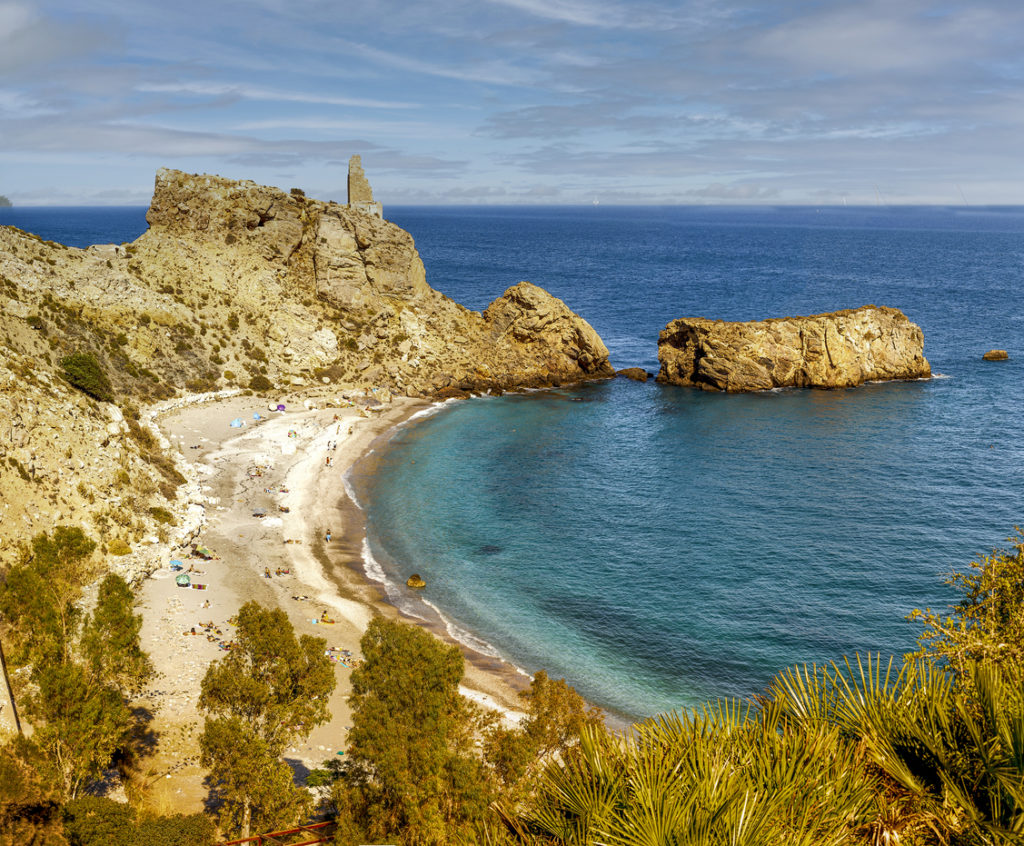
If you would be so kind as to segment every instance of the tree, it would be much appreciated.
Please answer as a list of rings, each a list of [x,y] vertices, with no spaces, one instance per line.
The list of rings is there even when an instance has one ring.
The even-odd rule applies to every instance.
[[[396,839],[403,844],[443,844],[472,838],[495,794],[485,767],[474,747],[479,722],[474,707],[458,693],[464,666],[459,649],[445,644],[418,627],[376,617],[360,641],[364,663],[352,673],[352,726],[342,778],[335,785],[334,796],[339,812],[338,842]]]
[[[58,796],[42,775],[38,766],[38,752],[28,739],[16,737],[0,748],[0,845],[10,846],[66,846]]]
[[[77,797],[85,787],[102,776],[115,753],[127,745],[134,720],[127,698],[142,688],[151,673],[151,666],[139,644],[140,619],[132,614],[132,593],[120,576],[108,575],[102,583],[95,612],[87,618],[81,604],[82,587],[95,573],[92,557],[96,544],[77,527],[57,526],[52,534],[37,535],[22,560],[10,570],[0,595],[0,608],[11,625],[14,662],[31,667],[24,691],[24,711],[33,725],[32,744],[40,753],[39,767],[48,775],[63,801]]]
[[[968,665],[979,661],[988,660],[1000,665],[1006,671],[1024,667],[1024,590],[1024,539],[1019,531],[1008,540],[1010,550],[998,551],[971,563],[969,571],[952,573],[945,581],[962,596],[952,613],[943,617],[929,610],[914,610],[909,619],[922,621],[925,629],[919,639],[921,656],[947,664],[957,673],[958,681],[969,682],[972,677],[966,670]]]
[[[116,686],[125,698],[133,697],[142,691],[154,672],[152,662],[141,648],[139,639],[143,618],[133,613],[134,597],[128,584],[117,574],[109,574],[100,585],[97,603],[82,636],[83,652],[95,675]]]
[[[552,681],[542,669],[533,678],[529,689],[520,693],[527,715],[520,728],[515,728],[499,723],[486,732],[484,743],[485,756],[502,785],[502,801],[506,804],[513,803],[532,790],[534,779],[545,763],[553,757],[561,757],[577,744],[583,731],[589,727],[598,728],[603,725],[603,714],[600,709],[588,706],[579,694],[562,679]]]
[[[35,536],[19,562],[8,572],[0,598],[0,610],[13,628],[12,663],[19,666],[46,661],[62,663],[69,659],[70,648],[82,614],[79,603],[83,587],[94,573],[93,553],[97,545],[79,527],[57,526],[51,535],[44,533]]]
[[[223,659],[212,664],[203,679],[199,707],[208,713],[200,743],[202,765],[210,769],[210,779],[221,800],[221,826],[246,838],[255,823],[264,828],[294,822],[308,805],[308,794],[294,786],[289,769],[279,759],[286,746],[329,719],[328,700],[336,684],[333,666],[325,655],[326,641],[306,635],[297,639],[287,615],[280,609],[269,610],[252,601],[240,608],[235,646]]]

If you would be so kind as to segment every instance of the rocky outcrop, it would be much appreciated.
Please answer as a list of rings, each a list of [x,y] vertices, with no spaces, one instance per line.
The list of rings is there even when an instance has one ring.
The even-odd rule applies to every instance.
[[[146,516],[181,497],[175,463],[145,431],[146,408],[201,392],[312,386],[345,392],[432,397],[562,384],[613,376],[606,349],[594,330],[559,300],[525,281],[511,287],[482,313],[468,310],[429,287],[411,235],[394,225],[362,210],[248,182],[162,169],[157,175],[147,231],[133,243],[72,249],[11,227],[0,227],[0,568],[17,554],[17,543],[60,522],[97,526],[136,549],[147,538],[171,531]],[[110,380],[115,403],[100,402],[70,388],[62,376],[62,357],[89,352]]]
[[[750,322],[728,322],[697,318],[674,319],[659,336],[660,382],[731,392],[752,391],[783,387],[845,388],[871,381],[928,378],[932,373],[923,353],[923,332],[900,311],[892,308],[866,306],[856,309],[804,317],[781,318]]]
[[[997,361],[1008,360],[1009,356],[1007,350],[993,349],[983,354],[982,359],[988,361]]]
[[[631,367],[618,370],[615,375],[635,381],[646,382],[649,378],[651,374],[642,368],[638,367]]]

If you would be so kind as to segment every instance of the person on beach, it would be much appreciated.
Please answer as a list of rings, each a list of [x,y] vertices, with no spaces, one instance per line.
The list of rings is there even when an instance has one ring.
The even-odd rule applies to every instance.
[[[327,530],[325,537],[326,542],[330,543],[331,539],[331,531]]]

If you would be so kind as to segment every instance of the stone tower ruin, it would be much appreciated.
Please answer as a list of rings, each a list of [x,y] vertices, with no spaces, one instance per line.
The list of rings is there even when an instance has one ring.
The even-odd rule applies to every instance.
[[[360,155],[356,154],[350,157],[348,175],[348,204],[349,208],[363,213],[382,217],[382,205],[378,202],[374,202],[372,190],[363,170]]]

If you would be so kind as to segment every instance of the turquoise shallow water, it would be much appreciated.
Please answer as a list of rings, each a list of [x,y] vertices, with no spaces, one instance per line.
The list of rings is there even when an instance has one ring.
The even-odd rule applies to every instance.
[[[689,314],[738,320],[826,311],[874,303],[901,307],[925,331],[927,356],[942,378],[835,392],[792,391],[731,397],[619,380],[566,390],[462,401],[404,427],[352,479],[368,515],[371,562],[398,604],[415,614],[429,611],[401,584],[412,571],[426,576],[425,599],[441,610],[462,637],[523,667],[566,677],[593,701],[626,716],[641,716],[723,695],[750,696],[788,664],[836,659],[860,649],[900,653],[912,647],[918,630],[902,619],[912,608],[950,602],[940,575],[997,546],[1024,517],[1024,344],[1024,209],[597,208],[386,209],[387,216],[413,233],[434,287],[477,310],[522,277],[546,287],[590,321],[609,345],[614,365],[656,367],[656,333],[672,318]],[[0,220],[75,246],[132,240],[145,229],[144,209],[3,209]],[[1010,362],[983,363],[980,354],[994,345],[1010,350]]]
[[[355,486],[368,512],[373,561],[398,585],[413,571],[425,576],[425,597],[461,630],[529,672],[542,668],[573,683],[591,700],[626,717],[642,716],[724,695],[756,695],[778,670],[790,664],[838,659],[860,649],[896,653],[912,649],[918,629],[903,619],[914,607],[942,607],[951,600],[940,576],[1000,544],[1021,519],[1024,475],[1019,365],[983,363],[979,355],[990,346],[1020,344],[1020,214],[986,219],[981,230],[956,223],[956,215],[898,215],[897,226],[864,213],[830,229],[809,228],[796,214],[774,214],[770,227],[741,213],[696,220],[683,214],[657,222],[667,242],[648,247],[648,260],[595,258],[608,244],[604,221],[570,216],[539,226],[527,211],[493,218],[466,209],[454,229],[481,229],[476,249],[450,238],[444,220],[408,220],[436,286],[448,272],[471,305],[476,276],[498,274],[494,252],[531,256],[540,251],[559,294],[604,332],[617,367],[640,362],[654,370],[660,318],[696,313],[737,319],[856,306],[870,301],[900,306],[926,329],[926,352],[943,378],[830,392],[792,390],[735,397],[619,380],[566,390],[458,402],[402,430],[372,461],[373,477],[356,475]],[[416,594],[392,585],[393,601],[418,614]],[[434,238],[441,242],[440,274],[432,268]],[[635,224],[622,237],[654,237]],[[515,280],[490,285],[487,299]]]

